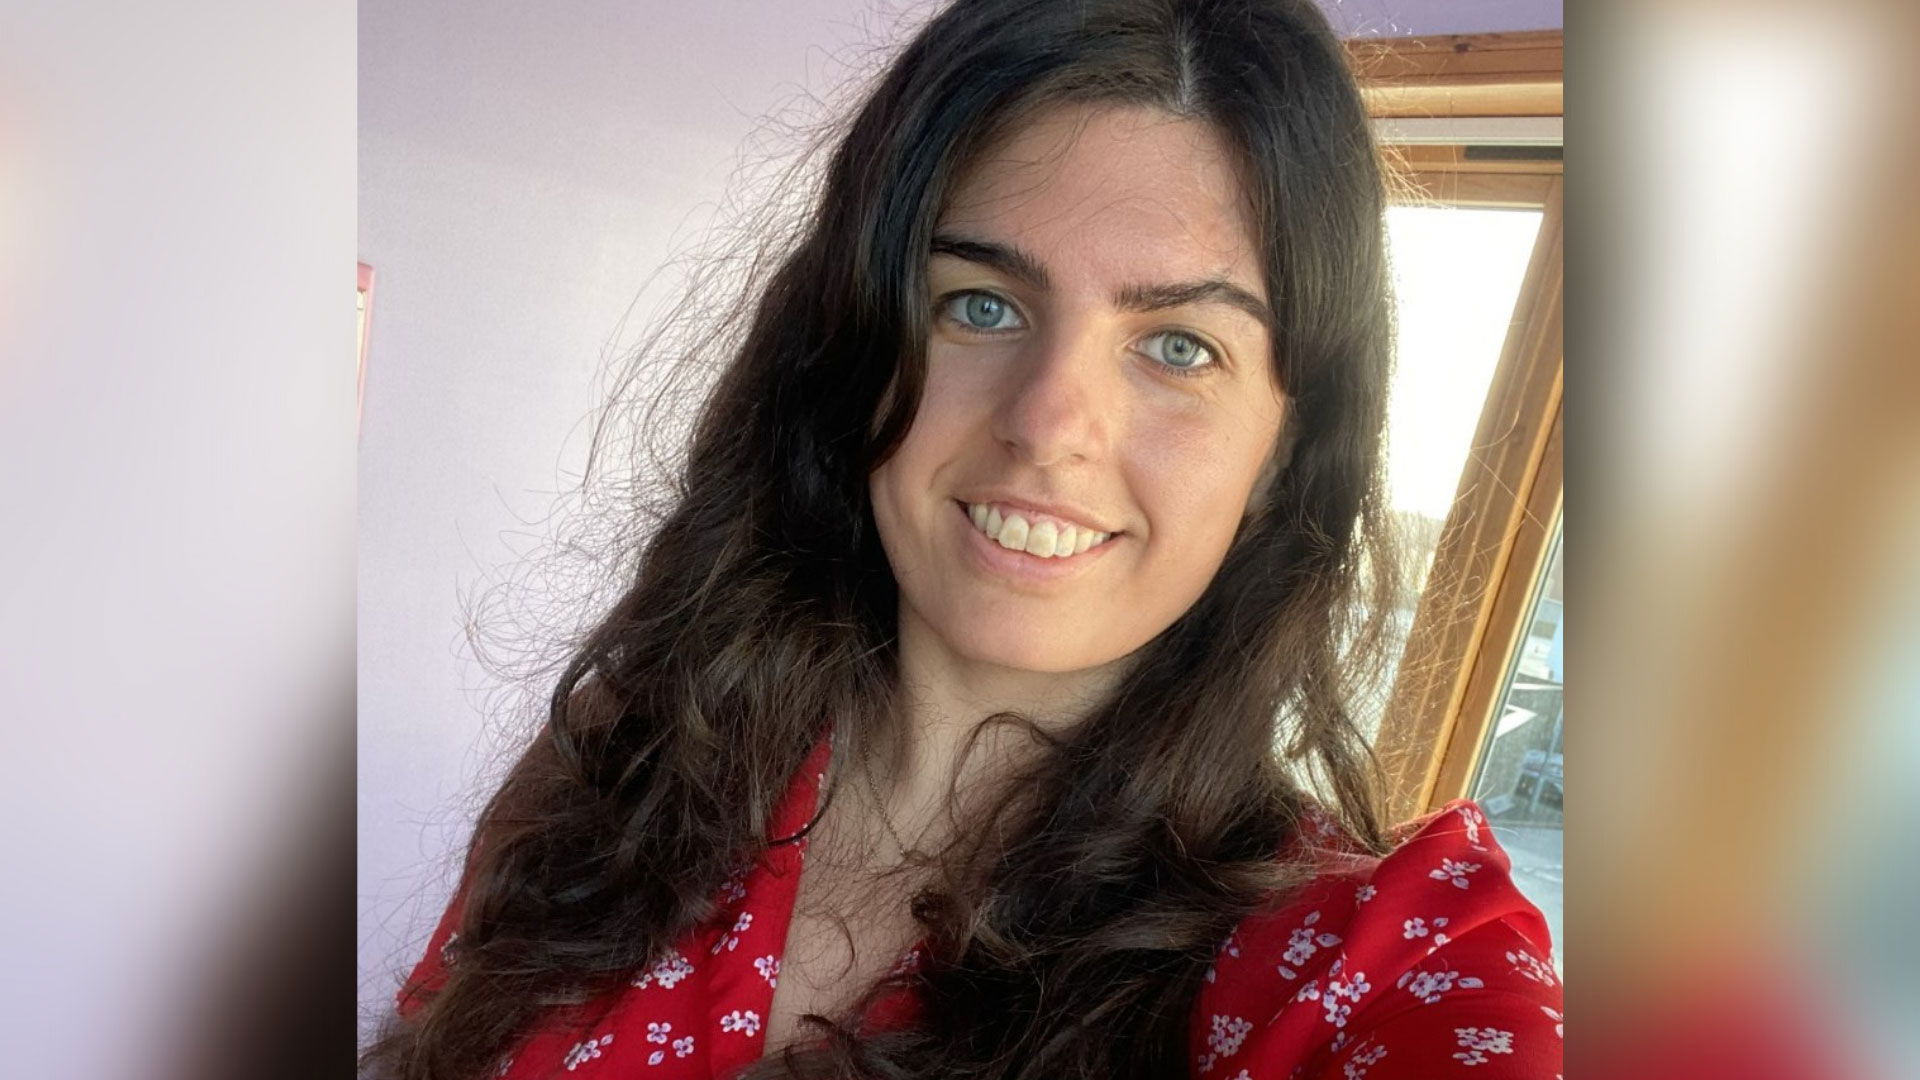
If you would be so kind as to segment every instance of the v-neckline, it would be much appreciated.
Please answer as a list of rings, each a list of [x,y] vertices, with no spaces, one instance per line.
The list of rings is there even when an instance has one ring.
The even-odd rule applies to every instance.
[[[832,732],[827,733],[807,755],[770,819],[770,844],[753,863],[744,877],[729,883],[722,912],[699,941],[711,956],[730,949],[726,940],[739,929],[738,918],[747,914],[764,933],[763,943],[779,942],[778,951],[754,960],[772,960],[772,977],[733,978],[735,993],[710,993],[707,1020],[716,1027],[729,1015],[750,1010],[770,1023],[779,969],[786,957],[810,836],[810,825],[815,825],[826,773],[832,764]],[[761,1059],[772,1040],[763,1039],[719,1044],[713,1062],[714,1075],[720,1076]],[[917,1006],[904,994],[885,997],[866,1013],[867,1027],[888,1027],[908,1020]],[[915,969],[927,952],[923,938],[903,953],[888,974]],[[732,964],[734,971],[750,970],[747,964]]]

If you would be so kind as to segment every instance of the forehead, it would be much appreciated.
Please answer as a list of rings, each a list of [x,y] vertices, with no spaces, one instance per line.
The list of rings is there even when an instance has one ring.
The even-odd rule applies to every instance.
[[[1141,106],[1073,105],[1046,109],[989,147],[961,178],[940,219],[940,228],[1018,245],[1044,262],[1063,288],[1077,282],[1092,290],[1120,283],[1143,283],[1220,277],[1264,295],[1262,262],[1243,185],[1227,143],[1209,123]]]

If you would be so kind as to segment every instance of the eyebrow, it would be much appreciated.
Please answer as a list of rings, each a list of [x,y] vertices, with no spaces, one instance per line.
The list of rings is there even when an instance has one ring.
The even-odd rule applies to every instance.
[[[1126,311],[1149,312],[1192,304],[1223,304],[1244,312],[1270,330],[1274,324],[1273,312],[1265,301],[1239,285],[1218,277],[1196,281],[1120,287],[1113,298],[1116,307]],[[1040,292],[1050,291],[1050,278],[1042,262],[1013,245],[941,233],[931,241],[930,250],[994,269]]]

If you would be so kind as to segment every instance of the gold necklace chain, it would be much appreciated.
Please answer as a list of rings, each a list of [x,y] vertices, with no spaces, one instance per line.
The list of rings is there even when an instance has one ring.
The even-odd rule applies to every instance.
[[[869,792],[873,799],[884,828],[896,844],[902,858],[906,858],[912,850],[896,830],[886,809],[886,803],[873,776],[870,752],[863,746],[861,769]]]

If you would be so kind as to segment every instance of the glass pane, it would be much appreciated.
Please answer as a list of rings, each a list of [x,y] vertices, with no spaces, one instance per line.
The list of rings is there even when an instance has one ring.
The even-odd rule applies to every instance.
[[[1399,639],[1391,653],[1397,658],[1411,629],[1439,537],[1458,489],[1483,406],[1509,330],[1519,292],[1543,216],[1542,211],[1405,205],[1387,210],[1387,234],[1398,312],[1397,361],[1390,393],[1387,439],[1389,504],[1412,550],[1407,553],[1413,577],[1392,628]],[[1376,733],[1397,672],[1384,670],[1355,717],[1370,737]]]
[[[1551,554],[1538,583],[1527,616],[1527,633],[1509,671],[1472,789],[1472,797],[1484,807],[1498,839],[1512,857],[1515,884],[1545,913],[1553,936],[1555,970],[1563,966],[1563,754],[1564,614],[1561,522],[1556,522]]]

